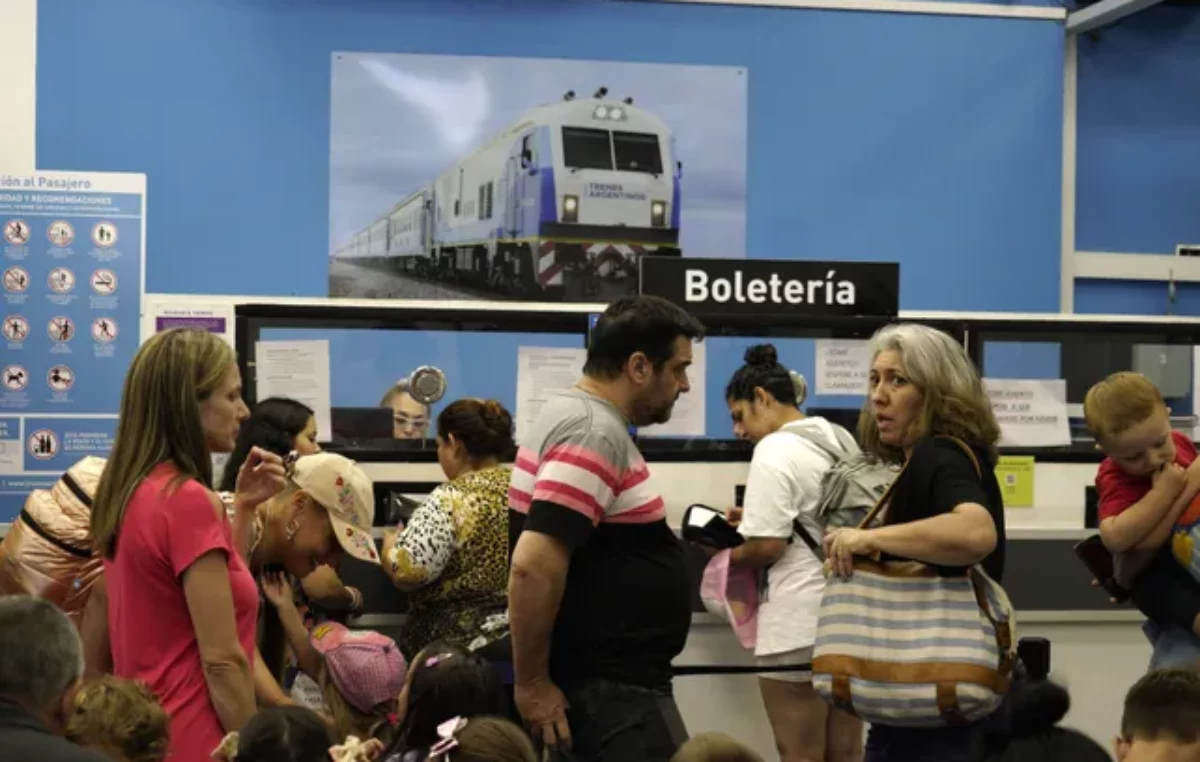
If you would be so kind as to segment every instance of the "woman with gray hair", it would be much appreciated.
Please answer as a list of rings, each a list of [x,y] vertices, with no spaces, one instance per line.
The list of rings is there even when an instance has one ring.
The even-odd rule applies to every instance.
[[[942,331],[918,324],[894,324],[881,329],[870,341],[869,395],[859,421],[859,437],[865,450],[890,461],[907,465],[896,482],[883,524],[869,529],[841,529],[829,531],[823,544],[833,572],[846,577],[853,571],[853,557],[880,554],[883,560],[915,560],[934,567],[944,574],[956,575],[979,563],[993,580],[1002,581],[1005,550],[1004,512],[1001,491],[994,474],[999,427],[977,371],[961,345]],[[938,728],[917,728],[871,725],[866,748],[866,762],[964,762],[982,757],[985,732],[980,723]],[[980,465],[979,472],[969,455],[953,439],[968,444]]]

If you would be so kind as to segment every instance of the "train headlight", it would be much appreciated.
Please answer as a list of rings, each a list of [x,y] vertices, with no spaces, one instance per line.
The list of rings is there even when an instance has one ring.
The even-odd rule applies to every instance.
[[[667,205],[665,201],[655,201],[651,202],[651,225],[654,227],[666,227],[666,217]]]
[[[563,196],[563,204],[562,221],[572,223],[578,221],[578,212],[579,202],[577,196],[568,194]]]
[[[626,112],[620,107],[611,107],[603,105],[597,105],[593,111],[593,115],[594,119],[619,121],[626,119]]]

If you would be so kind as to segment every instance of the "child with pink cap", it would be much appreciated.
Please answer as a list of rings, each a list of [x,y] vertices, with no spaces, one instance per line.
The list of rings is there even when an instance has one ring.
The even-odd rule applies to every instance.
[[[351,630],[337,622],[325,622],[315,627],[310,634],[306,632],[287,583],[279,575],[269,575],[263,579],[263,589],[267,598],[277,609],[299,668],[319,683],[325,704],[324,711],[332,720],[337,738],[341,741],[352,736],[362,739],[375,738],[388,743],[398,723],[397,713],[399,696],[405,685],[408,664],[397,645],[389,638],[372,630]]]

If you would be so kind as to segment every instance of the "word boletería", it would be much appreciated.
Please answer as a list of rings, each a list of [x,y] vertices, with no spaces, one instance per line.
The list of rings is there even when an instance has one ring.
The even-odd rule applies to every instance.
[[[741,271],[735,271],[732,278],[712,278],[705,270],[688,268],[685,272],[685,301],[691,303],[707,302],[726,303],[731,301],[741,303],[801,304],[855,305],[856,288],[853,282],[848,280],[836,280],[836,270],[829,270],[824,279],[783,279],[776,272],[765,278],[746,278]]]

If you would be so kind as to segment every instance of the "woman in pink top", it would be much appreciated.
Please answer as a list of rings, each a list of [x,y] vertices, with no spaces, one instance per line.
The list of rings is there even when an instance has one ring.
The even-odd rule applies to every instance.
[[[233,540],[238,532],[246,532],[253,512],[237,511],[231,525],[216,494],[205,486],[211,483],[211,452],[230,452],[247,411],[241,397],[241,380],[232,350],[220,338],[198,331],[177,329],[155,335],[138,350],[125,380],[116,440],[95,497],[90,529],[96,548],[103,554],[108,598],[108,626],[115,674],[147,682],[171,717],[171,761],[206,762],[227,731],[238,730],[256,710],[252,677],[258,604],[257,586]],[[276,456],[256,451],[243,467],[237,502],[253,506],[275,495],[285,484],[282,464]]]

